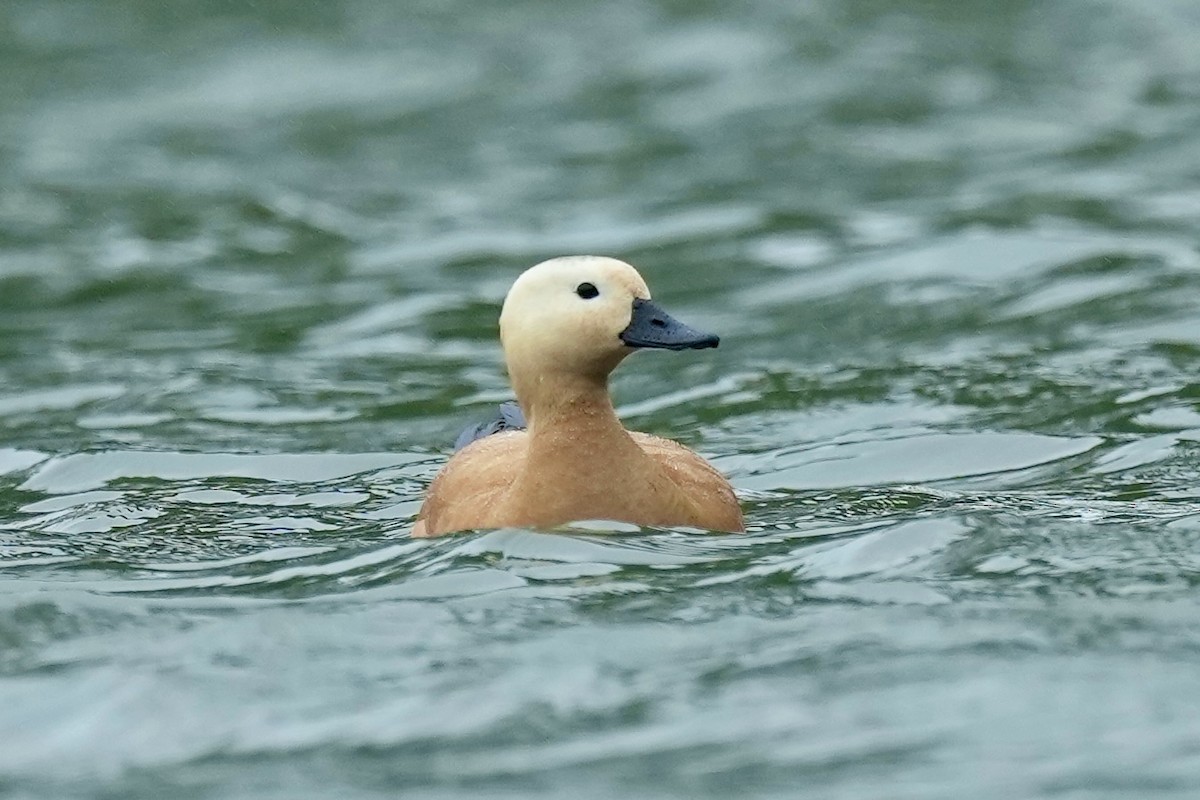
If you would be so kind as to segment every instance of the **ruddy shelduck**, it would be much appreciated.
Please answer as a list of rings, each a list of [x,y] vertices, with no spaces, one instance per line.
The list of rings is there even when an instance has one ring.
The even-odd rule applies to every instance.
[[[521,274],[508,292],[500,317],[500,333],[507,369],[520,409],[508,408],[493,422],[463,432],[462,444],[431,484],[411,535],[425,538],[463,530],[508,527],[548,528],[579,520],[615,520],[645,526],[680,526],[730,532],[744,531],[743,516],[732,486],[714,466],[691,450],[671,440],[625,430],[614,409],[608,387],[609,374],[634,350],[652,348],[678,350],[717,347],[719,337],[693,329],[674,318],[653,302],[645,282],[632,266],[609,257],[569,256],[542,262]]]

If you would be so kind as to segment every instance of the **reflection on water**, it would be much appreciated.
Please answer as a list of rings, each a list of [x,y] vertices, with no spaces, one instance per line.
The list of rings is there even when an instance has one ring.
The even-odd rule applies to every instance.
[[[797,784],[819,797],[1193,797],[1200,787],[1191,660],[1200,636],[1190,600],[1200,569],[1199,219],[1200,17],[1193,2],[895,3],[387,3],[365,0],[302,9],[288,3],[94,6],[53,0],[0,10],[0,327],[0,723],[0,785],[19,796],[365,797],[402,790],[421,796],[795,796]],[[610,253],[636,263],[671,307],[723,334],[721,349],[699,355],[643,354],[622,366],[613,388],[629,425],[688,442],[732,475],[751,531],[732,537],[585,522],[554,533],[504,530],[418,542],[407,537],[423,491],[462,425],[508,395],[495,334],[498,305],[515,274],[537,260],[572,252]]]

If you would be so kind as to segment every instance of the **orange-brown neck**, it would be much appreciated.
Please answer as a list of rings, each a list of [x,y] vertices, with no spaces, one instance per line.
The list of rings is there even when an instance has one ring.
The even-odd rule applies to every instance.
[[[529,423],[529,443],[524,462],[514,481],[510,498],[523,512],[515,515],[532,523],[551,525],[577,519],[595,518],[624,519],[629,516],[624,507],[641,495],[644,487],[653,481],[654,466],[622,425],[612,405],[606,378],[554,375],[534,386],[516,382],[518,397]]]
[[[589,463],[616,466],[616,462],[640,455],[640,451],[623,427],[613,407],[605,375],[560,374],[539,375],[536,382],[514,382],[520,404],[528,422],[530,439],[529,459],[540,471],[555,466],[571,468],[571,463],[586,459]]]

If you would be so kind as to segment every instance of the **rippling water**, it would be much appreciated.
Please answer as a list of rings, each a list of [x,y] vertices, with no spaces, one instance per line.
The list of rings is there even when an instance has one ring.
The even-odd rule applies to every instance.
[[[1200,37],[1195,3],[1039,2],[429,2],[94,4],[49,0],[0,8],[0,447],[0,792],[12,797],[511,797],[1190,798],[1200,793],[1200,613]],[[752,531],[743,537],[585,525],[552,534],[508,529],[421,542],[407,536],[422,493],[458,429],[508,394],[494,333],[498,305],[515,274],[543,257],[601,252],[636,262],[666,306],[724,336],[715,353],[639,355],[621,368],[614,391],[629,425],[690,443],[733,477]]]

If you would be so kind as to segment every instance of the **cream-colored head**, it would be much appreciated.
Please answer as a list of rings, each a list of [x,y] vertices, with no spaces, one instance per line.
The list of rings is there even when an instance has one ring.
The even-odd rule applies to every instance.
[[[649,300],[650,293],[643,279],[632,266],[616,259],[594,256],[568,256],[548,260],[529,269],[519,276],[508,293],[500,317],[500,333],[509,372],[515,381],[524,374],[544,375],[564,372],[589,377],[605,377],[632,350],[619,336],[630,324],[634,299]]]
[[[556,392],[577,381],[602,383],[622,359],[638,348],[689,349],[717,346],[718,337],[697,331],[676,320],[651,301],[646,283],[633,267],[616,259],[596,256],[569,256],[544,261],[521,274],[510,289],[500,316],[500,333],[510,377],[523,405],[531,392],[545,386]]]

